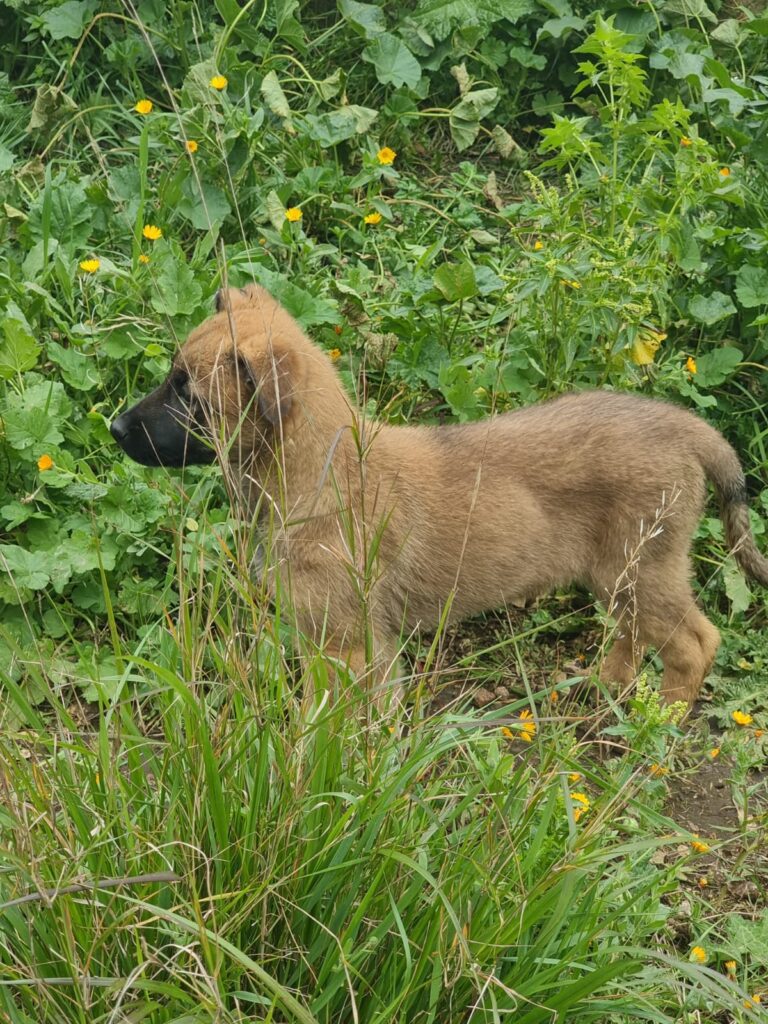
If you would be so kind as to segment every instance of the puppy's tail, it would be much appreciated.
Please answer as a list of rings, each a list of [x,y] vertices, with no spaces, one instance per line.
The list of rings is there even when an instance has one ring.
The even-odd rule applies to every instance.
[[[713,483],[719,503],[726,541],[738,564],[746,574],[764,586],[768,586],[768,560],[757,547],[750,524],[745,476],[737,454],[728,442],[713,428],[707,427],[705,443],[699,450],[699,458],[707,477]]]

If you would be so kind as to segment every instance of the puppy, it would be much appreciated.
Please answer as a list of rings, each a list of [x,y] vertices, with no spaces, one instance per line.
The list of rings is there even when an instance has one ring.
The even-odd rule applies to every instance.
[[[397,426],[367,421],[350,401],[329,358],[307,338],[289,314],[261,287],[219,292],[216,314],[191,333],[162,386],[112,422],[112,434],[127,454],[144,465],[177,467],[223,459],[250,513],[272,524],[272,570],[295,611],[295,625],[360,675],[369,670],[384,680],[405,635],[515,602],[576,581],[589,587],[618,621],[616,639],[601,668],[602,678],[624,687],[631,683],[646,645],[656,647],[664,664],[663,695],[667,701],[694,701],[720,644],[718,631],[697,607],[691,586],[690,544],[704,505],[707,479],[718,494],[726,538],[744,572],[768,585],[768,561],[759,553],[750,530],[744,477],[736,452],[715,429],[682,408],[628,394],[597,391],[574,393],[477,423],[445,426]]]

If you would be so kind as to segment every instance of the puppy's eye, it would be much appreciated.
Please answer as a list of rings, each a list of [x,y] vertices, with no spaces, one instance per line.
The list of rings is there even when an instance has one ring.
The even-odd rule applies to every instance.
[[[192,399],[192,395],[189,378],[185,376],[179,375],[171,380],[172,386],[174,391],[177,395],[185,404],[189,404]]]

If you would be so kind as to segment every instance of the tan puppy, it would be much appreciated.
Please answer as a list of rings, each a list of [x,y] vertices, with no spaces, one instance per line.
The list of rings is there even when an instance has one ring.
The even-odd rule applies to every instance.
[[[218,294],[218,313],[190,334],[163,386],[113,423],[112,432],[129,455],[150,466],[212,461],[215,453],[198,435],[205,431],[225,458],[250,509],[272,527],[275,570],[294,607],[298,627],[359,674],[371,669],[382,679],[396,658],[402,637],[577,581],[589,587],[618,620],[617,638],[602,668],[603,677],[622,685],[630,684],[645,645],[657,647],[664,665],[663,695],[668,700],[694,701],[719,645],[719,632],[697,607],[690,583],[689,547],[704,504],[707,478],[717,490],[727,539],[744,571],[768,585],[768,562],[757,550],[749,528],[744,477],[736,453],[716,430],[681,408],[626,394],[596,391],[573,394],[474,424],[446,426],[396,426],[366,421],[350,401],[329,358],[305,336],[290,315],[264,290],[254,286]]]

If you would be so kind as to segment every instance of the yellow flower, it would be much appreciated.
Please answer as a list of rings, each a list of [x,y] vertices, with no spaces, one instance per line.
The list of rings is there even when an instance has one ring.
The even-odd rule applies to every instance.
[[[588,812],[590,808],[590,803],[589,799],[585,794],[578,792],[571,792],[570,794],[571,800],[578,804],[573,811],[575,821],[578,822],[582,816]]]
[[[745,658],[738,659],[737,665],[741,670],[748,671],[753,667],[751,663]]]
[[[751,724],[753,720],[752,716],[739,710],[737,710],[732,713],[733,720],[740,726],[747,726]]]
[[[715,747],[710,749],[709,753],[709,757],[714,760],[719,756],[721,748]]]
[[[579,782],[582,778],[582,774],[576,771],[569,774],[568,779],[573,783]]]
[[[693,357],[688,357],[686,361],[685,367],[687,371],[693,375],[697,374],[697,365]]]
[[[185,147],[188,153],[193,154],[198,150],[198,143],[194,140],[187,140],[185,143]]]
[[[50,470],[54,464],[53,460],[50,455],[44,454],[38,459],[37,463],[39,471],[44,472]]]
[[[397,155],[395,151],[388,147],[382,147],[377,153],[377,158],[380,164],[385,165],[391,165],[394,161]]]
[[[142,253],[138,257],[139,263],[147,265],[150,261],[150,257],[147,255]]]
[[[724,167],[719,170],[719,175],[724,178],[730,177],[731,172],[728,167]]]
[[[534,251],[541,251],[544,247],[544,243],[538,239],[534,242],[533,247]]]
[[[380,223],[382,219],[382,214],[378,212],[373,212],[364,216],[364,223],[367,225],[376,225]]]
[[[690,957],[693,961],[704,964],[707,959],[707,952],[702,946],[694,946],[691,951]]]
[[[502,726],[500,730],[503,737],[509,740],[515,740],[515,734],[512,730],[505,726]]]
[[[559,700],[559,694],[557,690],[552,690],[550,694],[550,701],[553,703],[557,703]]]
[[[526,709],[520,713],[519,719],[521,724],[520,738],[529,743],[533,740],[537,727],[532,718],[532,714],[530,710]]]
[[[698,879],[698,885],[700,889],[704,889],[709,885],[707,876],[703,876]]]
[[[725,969],[729,975],[735,975],[737,967],[737,962],[734,960],[729,960],[724,963]]]
[[[91,274],[96,272],[100,266],[100,261],[95,258],[92,259],[84,260],[79,263],[80,269],[85,272]]]
[[[630,357],[636,365],[643,366],[652,364],[656,353],[661,344],[667,337],[666,333],[660,332],[650,328],[646,328],[638,332],[637,336],[630,349]]]
[[[147,99],[141,99],[134,105],[134,111],[141,115],[148,115],[153,110],[153,103]]]
[[[229,82],[225,76],[219,74],[212,77],[209,83],[212,88],[218,91],[225,90]]]
[[[762,729],[755,729],[753,734],[755,739],[760,739],[764,734],[764,730]]]
[[[570,287],[574,289],[580,289],[581,285],[578,281],[574,280],[562,279],[561,282],[564,286]]]
[[[148,224],[143,227],[142,233],[144,238],[152,241],[157,240],[162,237],[162,232],[161,228],[155,225]]]
[[[695,838],[690,844],[693,850],[698,853],[706,853],[710,851],[710,846],[705,842],[700,841],[697,833],[694,833]]]
[[[684,147],[689,147],[692,143],[690,138],[683,136],[680,140],[680,145]]]
[[[743,1004],[745,1009],[754,1010],[755,1006],[761,1004],[762,1000],[760,993],[756,993],[751,996],[749,1000],[745,1000]]]
[[[290,222],[297,222],[301,220],[303,215],[301,209],[296,207],[290,207],[285,210],[285,215],[286,219]]]
[[[663,776],[668,773],[668,769],[662,765],[656,763],[652,763],[649,768],[649,772],[652,776],[657,777]]]
[[[329,356],[332,361],[335,362],[339,360],[342,354],[341,350],[337,348],[334,348],[329,351]]]

